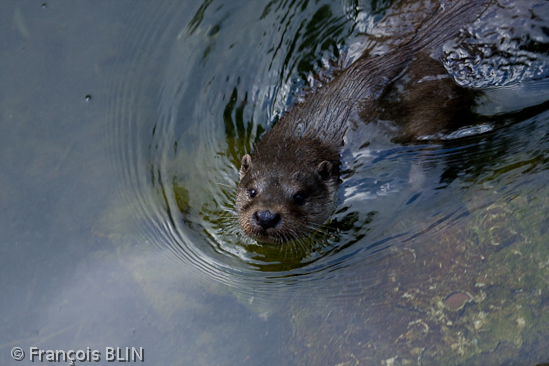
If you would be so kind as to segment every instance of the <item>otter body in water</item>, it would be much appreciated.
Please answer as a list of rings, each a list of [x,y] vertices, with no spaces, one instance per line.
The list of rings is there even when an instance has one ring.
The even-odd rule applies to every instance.
[[[393,139],[400,142],[412,142],[419,139],[432,138],[471,123],[467,106],[471,101],[470,93],[456,85],[439,61],[432,57],[445,41],[455,36],[463,25],[479,16],[483,8],[483,1],[467,2],[455,1],[441,4],[431,17],[422,23],[412,39],[385,55],[370,58],[363,56],[325,85],[304,97],[304,101],[293,106],[273,128],[265,134],[252,153],[243,157],[236,199],[239,225],[247,235],[261,242],[275,244],[305,237],[316,231],[330,216],[334,208],[335,194],[339,184],[340,154],[346,133],[353,130],[358,122],[368,123],[382,120],[398,122],[399,128]]]

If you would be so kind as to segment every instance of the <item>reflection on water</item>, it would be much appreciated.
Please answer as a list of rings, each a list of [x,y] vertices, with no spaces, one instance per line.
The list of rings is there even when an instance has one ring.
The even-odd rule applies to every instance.
[[[142,43],[153,44],[147,37],[158,37],[145,59],[159,53],[169,54],[152,115],[129,118],[115,108],[113,140],[119,141],[120,168],[140,205],[141,237],[198,275],[226,283],[231,291],[256,303],[291,295],[292,351],[296,353],[295,364],[326,364],[325,359],[352,364],[368,359],[387,364],[454,364],[457,357],[462,362],[497,364],[507,359],[540,361],[546,356],[536,322],[547,325],[547,250],[542,244],[547,233],[547,198],[546,189],[549,143],[547,108],[547,5],[541,2],[491,4],[479,19],[441,48],[443,64],[458,83],[477,91],[475,111],[479,124],[449,134],[442,144],[400,145],[366,125],[356,134],[367,138],[351,138],[343,154],[344,172],[336,210],[322,231],[300,244],[260,245],[243,235],[237,225],[234,199],[241,156],[250,151],[264,133],[305,89],[312,93],[364,51],[373,56],[385,53],[412,38],[423,20],[431,16],[438,3],[426,1],[390,7],[388,3],[377,3],[281,2],[216,3],[205,1],[186,26],[170,23],[164,34],[178,34],[170,40],[162,34],[145,33]],[[125,113],[141,104],[140,95],[129,87],[119,98],[129,98]],[[122,78],[120,88],[133,84]]]
[[[153,240],[162,249],[168,248],[175,256],[192,261],[195,267],[222,281],[229,282],[247,293],[265,285],[265,279],[288,278],[296,274],[286,271],[303,267],[335,249],[330,242],[337,238],[337,227],[326,231],[330,236],[299,245],[273,248],[259,246],[242,235],[236,225],[234,199],[238,167],[242,155],[250,151],[271,120],[275,120],[292,98],[299,91],[314,72],[325,72],[330,60],[338,60],[345,39],[349,38],[354,25],[339,9],[327,4],[308,5],[303,2],[289,5],[248,3],[217,11],[207,11],[209,2],[202,5],[189,25],[178,31],[177,42],[173,45],[160,98],[160,117],[151,129],[153,133],[148,167],[138,167],[128,175],[138,175],[134,181],[149,177],[158,194],[156,202],[144,202],[146,215],[155,214],[147,225],[170,225],[169,230],[151,228],[151,234],[165,231],[163,241]],[[255,19],[242,29],[235,29],[231,22],[239,17]],[[250,52],[251,45],[259,45],[261,52]],[[128,135],[122,128],[119,135]],[[141,174],[139,169],[151,170]],[[197,93],[203,97],[196,100]],[[224,62],[220,65],[221,54]]]
[[[322,231],[300,244],[260,245],[241,234],[236,222],[234,200],[241,155],[251,151],[261,137],[305,93],[314,93],[364,52],[371,57],[385,54],[413,38],[420,24],[434,14],[438,1],[309,1],[245,1],[210,0],[181,3],[166,1],[134,9],[113,22],[125,50],[109,51],[91,70],[89,80],[108,78],[108,125],[71,135],[66,116],[54,114],[47,120],[60,121],[55,133],[38,123],[26,122],[25,129],[34,131],[24,153],[35,150],[45,136],[54,141],[32,160],[16,159],[4,134],[2,161],[9,167],[34,166],[41,182],[20,184],[29,192],[54,195],[58,211],[49,206],[20,216],[16,230],[33,234],[30,222],[40,222],[48,231],[28,241],[29,253],[41,252],[36,241],[67,263],[67,273],[57,261],[52,272],[43,271],[53,292],[31,316],[16,319],[34,334],[19,337],[55,349],[60,341],[89,340],[82,348],[112,341],[108,346],[145,346],[156,358],[150,364],[293,364],[297,365],[512,364],[532,365],[549,361],[546,342],[549,325],[548,171],[549,163],[548,5],[545,1],[495,2],[435,54],[458,84],[475,89],[474,113],[478,123],[446,136],[441,143],[395,144],[383,131],[391,124],[357,126],[356,136],[349,136],[342,157],[344,170],[334,213]],[[24,39],[33,39],[36,33],[26,11],[11,9],[12,28]],[[15,184],[0,176],[0,199],[4,207],[15,207],[23,203],[11,198]],[[100,93],[85,83],[78,85],[81,103],[101,103]],[[28,294],[24,304],[1,305],[8,318],[18,306],[27,309],[36,298]],[[46,282],[32,277],[24,287],[31,293]],[[7,116],[2,131],[19,132],[19,125]],[[13,345],[11,339],[0,344],[0,362]],[[91,233],[94,237],[83,245],[73,238]],[[17,255],[19,246],[11,243],[3,253]],[[17,334],[17,325],[11,322],[4,329]],[[73,253],[91,257],[76,263]],[[112,198],[105,187],[118,191],[120,197]],[[36,255],[29,265],[48,261]],[[53,41],[48,47],[58,51],[64,47]],[[33,80],[37,68],[24,67]],[[89,136],[107,135],[100,143]],[[7,99],[6,106],[17,105],[17,99]],[[109,157],[115,169],[104,168]],[[88,119],[102,121],[101,112]],[[48,93],[38,89],[36,99]]]
[[[137,141],[128,140],[127,154],[135,153],[144,138],[149,150],[143,153],[148,162],[129,173],[128,180],[136,182],[148,177],[150,181],[140,183],[158,192],[156,199],[146,190],[141,197],[144,211],[149,218],[151,241],[182,259],[189,260],[206,273],[245,291],[272,286],[273,281],[283,286],[285,282],[295,284],[296,276],[317,283],[320,291],[330,293],[332,288],[318,280],[337,268],[365,262],[390,253],[393,247],[421,235],[426,229],[409,224],[395,226],[394,222],[409,222],[410,213],[421,213],[427,227],[434,229],[465,208],[460,200],[441,205],[438,212],[444,219],[430,217],[431,204],[439,195],[459,197],[463,192],[451,192],[450,183],[459,175],[461,180],[470,180],[469,170],[482,171],[493,162],[488,158],[505,156],[513,139],[521,138],[512,134],[500,138],[497,147],[490,143],[495,134],[478,135],[499,126],[513,125],[533,115],[525,107],[534,108],[534,116],[544,110],[545,99],[521,104],[510,110],[504,99],[495,104],[496,98],[505,98],[506,89],[494,89],[502,83],[495,82],[474,86],[490,88],[478,98],[478,119],[486,121],[478,126],[457,131],[446,138],[458,140],[444,145],[395,146],[373,130],[358,135],[370,136],[349,146],[343,156],[345,171],[337,210],[323,232],[301,244],[291,243],[275,247],[259,245],[241,233],[236,221],[234,198],[240,157],[251,150],[262,134],[311,80],[313,89],[327,82],[348,49],[347,43],[358,38],[371,53],[380,44],[398,44],[400,35],[412,33],[418,26],[398,31],[398,21],[410,16],[410,5],[386,9],[347,4],[341,9],[329,4],[290,3],[248,4],[215,10],[205,1],[188,24],[180,30],[173,44],[159,98],[159,117],[150,127],[153,135],[141,135]],[[539,35],[540,22],[532,22],[532,34],[523,31],[527,16],[505,18],[506,11],[497,12],[497,6],[492,6],[463,34],[446,44],[444,59],[448,69],[474,70],[466,75],[455,73],[455,78],[480,79],[470,73],[490,62],[509,64],[503,69],[493,66],[491,72],[507,74],[514,64],[523,69],[523,59],[515,57],[516,51],[532,37],[540,45],[547,43]],[[545,63],[546,54],[529,52],[529,59],[537,61],[534,73],[521,72],[522,82],[532,88],[540,76],[537,65]],[[474,63],[463,48],[476,44],[481,48],[497,47],[501,50]],[[418,24],[436,8],[434,2],[425,2],[419,16]],[[233,29],[239,17],[252,19],[249,24]],[[505,35],[519,41],[500,44]],[[392,29],[382,38],[377,37],[380,29]],[[373,26],[379,22],[379,13],[387,13],[377,28]],[[505,105],[508,109],[504,115],[498,105]],[[130,159],[122,165],[135,164],[135,159]],[[543,18],[545,6],[537,7]],[[414,184],[413,176],[420,180],[422,185]],[[500,25],[489,20],[496,16]],[[482,25],[490,23],[484,34]],[[121,128],[119,134],[131,135]],[[347,154],[357,148],[359,153]]]
[[[546,2],[524,1],[520,2],[506,1],[500,1],[497,6],[492,6],[476,21],[465,28],[456,40],[445,45],[444,50],[445,56],[445,65],[460,85],[478,88],[510,85],[535,80],[539,80],[547,77],[549,72],[547,60],[548,55],[549,35],[547,28],[549,13],[549,6]]]

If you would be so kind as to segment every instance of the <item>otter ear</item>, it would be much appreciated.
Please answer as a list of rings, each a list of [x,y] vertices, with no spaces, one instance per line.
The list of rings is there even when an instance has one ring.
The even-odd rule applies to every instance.
[[[248,154],[247,154],[242,157],[241,167],[239,173],[239,179],[241,180],[249,170],[250,169],[252,165],[251,156]]]
[[[332,163],[328,161],[323,161],[318,165],[317,170],[318,174],[319,174],[322,179],[322,180],[326,180],[332,176],[333,174],[333,168],[334,168]]]

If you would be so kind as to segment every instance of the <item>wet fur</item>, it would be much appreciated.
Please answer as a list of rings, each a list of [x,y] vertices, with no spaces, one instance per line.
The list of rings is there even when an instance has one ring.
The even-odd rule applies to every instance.
[[[246,234],[260,241],[275,244],[297,239],[311,234],[323,223],[327,220],[332,210],[336,191],[339,184],[339,148],[318,139],[306,139],[292,138],[271,133],[263,139],[254,152],[252,158],[248,154],[242,159],[241,178],[236,197],[236,204],[240,226]],[[254,222],[253,213],[268,210],[281,216],[281,220],[277,227],[266,229]],[[295,202],[294,197],[298,194],[302,196],[303,202]],[[256,192],[255,197],[249,197],[252,189]]]
[[[353,130],[357,123],[368,123],[380,120],[390,120],[401,126],[393,139],[404,144],[426,138],[435,139],[440,135],[472,123],[468,107],[473,101],[472,93],[456,85],[436,58],[436,53],[444,42],[456,35],[462,25],[477,18],[485,5],[485,1],[453,1],[440,6],[419,27],[414,37],[394,50],[382,56],[372,57],[365,55],[322,87],[307,95],[302,102],[297,104],[265,135],[252,153],[243,157],[236,199],[239,225],[246,234],[261,242],[276,244],[308,236],[320,227],[330,216],[334,206],[335,193],[339,184],[340,154],[345,134]],[[273,228],[257,219],[257,212],[281,216]],[[307,198],[303,204],[298,204],[294,198],[300,192],[306,192]]]

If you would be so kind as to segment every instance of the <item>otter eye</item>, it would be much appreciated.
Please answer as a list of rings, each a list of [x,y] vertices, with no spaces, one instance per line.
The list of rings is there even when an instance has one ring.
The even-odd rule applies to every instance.
[[[299,192],[295,194],[292,199],[293,199],[293,202],[298,205],[303,205],[305,202],[306,197],[306,193],[302,192]]]
[[[254,198],[257,194],[257,191],[254,189],[252,188],[248,190],[248,195],[250,198]]]

